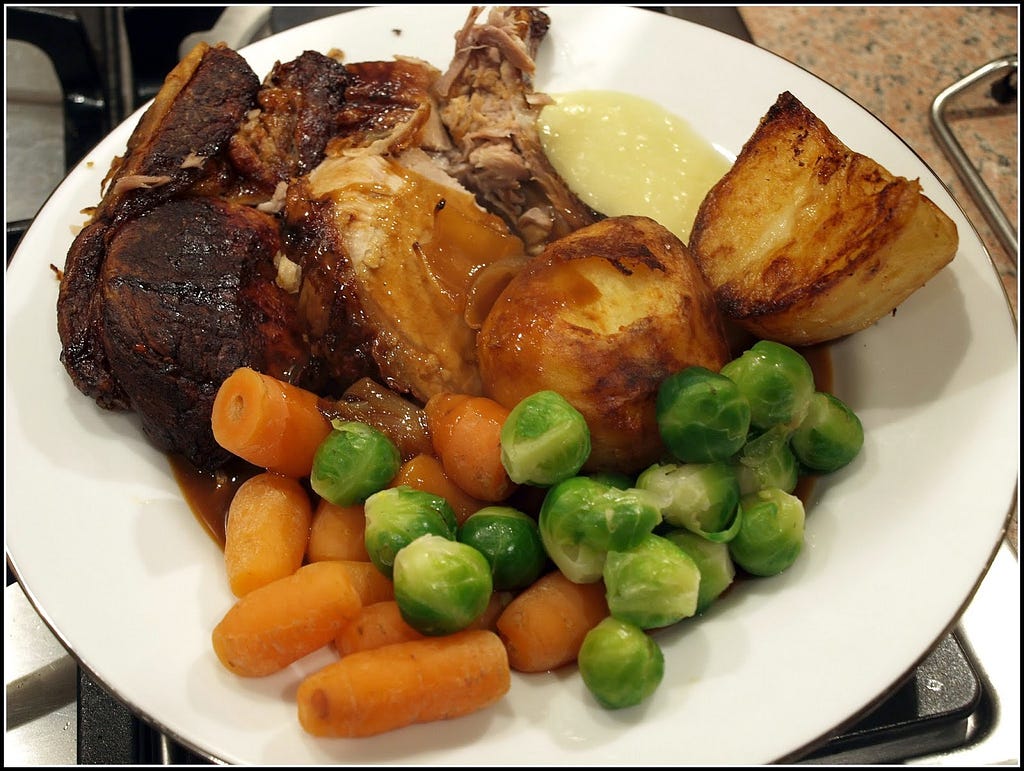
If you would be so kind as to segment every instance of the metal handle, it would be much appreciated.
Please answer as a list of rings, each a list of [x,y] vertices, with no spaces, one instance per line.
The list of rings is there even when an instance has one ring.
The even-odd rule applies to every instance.
[[[1002,244],[1014,257],[1020,259],[1017,232],[975,167],[971,162],[945,120],[944,112],[947,105],[953,98],[976,83],[990,76],[1017,69],[1019,57],[1015,54],[990,62],[942,91],[933,101],[930,113],[931,125],[945,152],[952,162]]]

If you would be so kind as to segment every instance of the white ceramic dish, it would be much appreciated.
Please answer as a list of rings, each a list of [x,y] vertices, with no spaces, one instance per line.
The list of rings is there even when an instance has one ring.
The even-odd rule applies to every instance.
[[[82,209],[97,202],[101,177],[124,145],[138,114],[104,140],[53,194],[26,235],[5,277],[5,518],[8,555],[35,607],[84,667],[155,726],[210,758],[238,764],[652,765],[760,763],[789,758],[875,702],[913,667],[954,623],[989,565],[1004,530],[1019,467],[1019,411],[1015,333],[1004,294],[985,250],[957,204],[923,162],[878,120],[832,87],[774,55],[703,27],[630,7],[551,7],[553,25],[539,56],[538,87],[553,92],[584,88],[618,89],[653,99],[681,116],[731,158],[781,91],[789,89],[854,149],[877,159],[893,173],[921,180],[925,193],[956,221],[961,241],[957,259],[893,314],[832,348],[836,393],[859,413],[866,431],[865,449],[853,464],[818,485],[809,504],[806,549],[792,569],[774,578],[744,583],[703,617],[657,633],[666,655],[666,679],[654,696],[638,708],[609,713],[596,706],[572,666],[554,674],[515,676],[511,691],[500,704],[464,719],[418,726],[365,740],[321,740],[304,735],[292,699],[301,676],[332,658],[325,650],[268,679],[241,680],[221,668],[210,647],[210,632],[232,602],[217,546],[198,525],[180,494],[165,458],[146,444],[133,417],[101,411],[74,387],[60,364],[55,321],[57,282],[51,265],[61,267]],[[258,75],[306,50],[343,49],[351,62],[412,54],[445,68],[467,8],[455,6],[388,7],[346,13],[266,39],[244,51]]]

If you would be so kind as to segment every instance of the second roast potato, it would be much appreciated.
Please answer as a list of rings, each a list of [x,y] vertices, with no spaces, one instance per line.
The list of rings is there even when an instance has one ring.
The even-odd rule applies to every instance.
[[[486,318],[478,336],[479,363],[485,393],[510,409],[526,396],[541,390],[557,390],[585,416],[591,431],[592,453],[583,470],[635,472],[658,460],[664,452],[655,421],[655,402],[658,386],[669,375],[689,365],[700,365],[717,372],[729,359],[730,351],[723,325],[711,291],[681,239],[647,216],[610,217],[553,242],[509,282]]]
[[[919,181],[893,175],[873,159],[849,149],[821,120],[789,92],[783,92],[760,122],[730,170],[708,193],[698,210],[688,245],[713,291],[724,318],[754,335],[797,347],[831,341],[867,328],[892,311],[954,259],[958,246],[957,225],[922,192]]]

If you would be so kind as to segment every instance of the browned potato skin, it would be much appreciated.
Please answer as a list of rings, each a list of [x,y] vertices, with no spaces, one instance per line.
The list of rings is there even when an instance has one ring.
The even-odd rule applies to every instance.
[[[922,193],[918,181],[893,176],[875,161],[848,148],[823,123],[790,93],[785,91],[765,115],[730,170],[708,193],[696,215],[689,247],[712,288],[723,316],[756,336],[798,346],[826,342],[866,328],[897,307],[952,260],[958,248],[957,226]]]
[[[529,394],[542,390],[558,391],[586,417],[591,432],[592,452],[584,470],[639,471],[658,460],[664,451],[655,420],[655,402],[658,386],[669,375],[689,365],[700,365],[717,372],[730,356],[722,321],[710,290],[682,241],[661,225],[647,217],[625,216],[606,219],[553,242],[508,284],[486,318],[478,336],[478,354],[485,393],[510,409]]]

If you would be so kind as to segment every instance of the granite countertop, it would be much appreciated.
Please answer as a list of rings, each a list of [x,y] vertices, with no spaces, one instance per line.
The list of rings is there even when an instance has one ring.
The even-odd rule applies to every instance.
[[[737,8],[755,43],[822,78],[862,105],[897,133],[941,179],[979,234],[1002,281],[1015,324],[1018,319],[1018,255],[1003,245],[933,132],[930,120],[931,103],[939,93],[988,63],[1018,52],[1019,6],[762,6]],[[990,97],[987,80],[965,90],[949,103],[946,113],[948,125],[1015,229],[1019,228],[1019,117],[1016,101],[1004,108]],[[1009,525],[1008,540],[1016,553],[1019,543],[1017,508]]]

